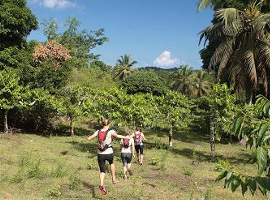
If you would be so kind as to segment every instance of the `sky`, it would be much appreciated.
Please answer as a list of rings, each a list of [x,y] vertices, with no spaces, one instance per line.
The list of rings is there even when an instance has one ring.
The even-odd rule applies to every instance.
[[[81,23],[81,29],[96,30],[100,28],[105,28],[105,35],[109,37],[109,41],[91,51],[102,56],[99,58],[106,63],[114,66],[118,58],[125,54],[131,55],[132,59],[138,62],[137,67],[154,66],[164,68],[168,68],[177,67],[184,64],[188,64],[195,69],[200,69],[202,64],[200,58],[199,51],[204,46],[198,45],[199,39],[199,32],[211,24],[211,20],[213,14],[211,10],[202,10],[198,14],[196,4],[199,0],[27,0],[28,6],[36,16],[40,22],[44,19],[53,18],[63,27],[68,16],[77,18]],[[28,39],[35,39],[41,41],[45,41],[42,29],[40,25],[40,29],[32,32]]]

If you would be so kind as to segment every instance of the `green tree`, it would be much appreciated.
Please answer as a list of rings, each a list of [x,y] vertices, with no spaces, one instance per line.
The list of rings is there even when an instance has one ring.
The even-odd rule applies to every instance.
[[[207,94],[211,91],[211,80],[209,74],[203,70],[199,70],[201,71],[196,72],[196,76],[194,77],[194,81],[195,95],[198,97],[200,97]]]
[[[77,18],[69,17],[66,22],[64,32],[60,33],[58,31],[59,26],[57,22],[53,19],[45,20],[43,22],[44,30],[43,28],[44,33],[47,37],[48,40],[56,40],[61,44],[65,46],[70,50],[70,54],[73,60],[73,67],[79,68],[83,66],[89,66],[91,61],[96,60],[100,55],[95,55],[90,51],[98,46],[102,45],[104,42],[108,41],[108,37],[104,36],[105,29],[99,29],[95,31],[89,31],[85,29],[81,30],[80,29],[81,22],[76,19]]]
[[[125,55],[120,57],[120,59],[118,59],[115,68],[115,77],[120,79],[121,80],[125,80],[131,73],[135,71],[132,67],[136,64],[137,64],[137,61],[132,60],[131,56],[126,54]]]
[[[24,43],[26,42],[26,38],[30,33],[32,30],[36,30],[38,27],[38,23],[36,17],[32,14],[31,10],[27,7],[27,3],[26,0],[1,0],[0,3],[0,22],[1,26],[0,37],[0,51],[6,48],[15,46],[19,47]]]
[[[4,133],[8,133],[8,112],[12,109],[16,107],[20,107],[21,105],[20,103],[23,99],[23,89],[24,89],[19,83],[19,78],[15,71],[13,69],[7,68],[5,70],[1,70],[0,73],[0,108],[4,115],[3,124],[4,129]]]
[[[205,40],[214,41],[219,41],[218,46],[215,50],[208,67],[210,69],[218,66],[217,76],[220,77],[225,74],[230,76],[233,83],[234,83],[236,92],[239,92],[244,89],[246,91],[248,103],[251,104],[254,94],[258,88],[259,81],[262,81],[265,95],[268,95],[269,77],[270,56],[269,41],[270,32],[267,24],[270,19],[269,15],[264,13],[265,6],[268,2],[265,0],[259,1],[255,0],[247,1],[244,8],[240,6],[226,8],[215,11],[215,17],[214,24],[201,32],[201,39],[205,38]],[[199,3],[199,8],[203,8],[209,5],[215,4],[218,1],[210,0],[204,0]]]
[[[151,93],[155,95],[161,95],[165,93],[167,88],[166,87],[164,83],[155,73],[151,72],[137,71],[139,72],[134,73],[126,78],[122,83],[123,87],[126,89],[128,94],[145,93]]]
[[[156,109],[153,113],[152,118],[152,127],[154,127],[163,128],[168,130],[169,146],[173,146],[173,132],[178,129],[179,130],[183,128],[185,128],[189,126],[192,119],[191,109],[193,108],[193,102],[189,100],[186,96],[180,93],[170,91],[164,95],[159,97],[156,97],[152,106]]]
[[[270,141],[270,125],[269,121],[270,105],[270,101],[263,96],[259,96],[256,103],[255,107],[256,112],[252,111],[250,115],[251,106],[247,111],[242,110],[231,125],[235,125],[235,133],[240,139],[247,138],[247,146],[254,151],[254,155],[250,161],[257,165],[257,174],[246,174],[245,172],[239,171],[226,170],[220,174],[217,180],[225,179],[224,188],[231,188],[232,192],[235,192],[238,187],[241,187],[243,195],[249,190],[253,196],[258,189],[265,196],[269,193],[270,189],[270,147],[269,149]]]
[[[194,85],[194,74],[191,68],[187,65],[180,67],[176,72],[172,74],[172,75],[173,80],[172,89],[178,92],[180,92],[187,95],[191,95],[193,93]]]
[[[74,123],[77,117],[82,116],[82,111],[81,107],[82,103],[85,99],[84,93],[84,89],[81,87],[72,85],[68,85],[61,90],[61,96],[58,97],[61,105],[60,107],[59,104],[56,104],[56,108],[59,112],[59,113],[63,114],[68,117],[70,123],[69,124],[70,132],[71,136],[74,136],[75,135],[74,128]]]

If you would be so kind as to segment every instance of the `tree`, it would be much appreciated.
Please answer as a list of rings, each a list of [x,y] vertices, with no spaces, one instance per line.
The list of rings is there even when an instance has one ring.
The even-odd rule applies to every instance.
[[[7,68],[5,70],[1,70],[0,73],[0,108],[4,115],[3,123],[4,127],[4,133],[8,133],[8,111],[16,107],[20,107],[21,106],[20,102],[22,101],[23,97],[23,88],[19,83],[19,79],[16,73],[13,69]]]
[[[267,1],[265,0],[260,1],[250,0],[245,6],[245,8],[240,7],[239,9],[233,7],[221,9],[215,12],[215,23],[201,32],[201,39],[205,38],[206,41],[220,41],[210,61],[208,68],[211,69],[216,66],[218,66],[218,71],[217,76],[220,77],[225,74],[230,76],[235,86],[235,90],[239,93],[242,89],[246,90],[248,103],[251,104],[255,92],[256,92],[260,80],[262,81],[265,95],[268,95],[269,76],[270,56],[269,40],[270,34],[269,24],[270,18],[268,14],[263,13]],[[216,0],[204,0],[199,3],[199,8],[206,7],[212,3],[215,5]]]
[[[230,135],[233,131],[233,127],[231,124],[235,116],[241,106],[236,103],[236,97],[231,88],[230,88],[225,84],[220,85],[220,84],[213,85],[213,89],[209,95],[196,99],[197,109],[200,109],[202,112],[196,116],[200,117],[198,122],[203,122],[203,125],[207,124],[207,131],[209,134],[210,147],[211,151],[211,156],[212,160],[215,160],[215,147],[216,141],[220,141],[221,136]]]
[[[172,87],[174,91],[180,92],[187,95],[191,95],[193,92],[194,84],[193,79],[194,81],[194,74],[191,68],[187,65],[180,67],[176,72],[172,74],[173,82],[173,83]]]
[[[133,66],[138,63],[137,62],[132,60],[130,55],[124,54],[126,55],[119,57],[121,58],[117,60],[117,63],[115,67],[115,77],[121,79],[119,80],[124,80],[135,70],[131,67]]]
[[[211,90],[211,84],[209,74],[203,70],[199,70],[201,71],[196,72],[196,76],[194,77],[194,81],[195,95],[198,97],[200,97],[206,94],[210,94],[209,93]]]
[[[61,106],[60,107],[58,103],[56,109],[61,113],[68,117],[70,123],[69,128],[70,126],[70,132],[71,136],[74,136],[75,135],[74,128],[74,122],[78,116],[81,116],[82,114],[81,106],[83,101],[85,100],[84,93],[84,89],[81,87],[72,85],[68,85],[70,86],[67,86],[62,89],[61,96],[58,97],[60,102],[61,102]]]
[[[0,37],[0,51],[6,48],[14,46],[20,47],[26,40],[26,36],[28,36],[32,30],[36,30],[38,27],[38,23],[36,17],[32,14],[31,10],[27,7],[27,3],[26,0],[1,0],[0,3],[0,22],[1,26]]]
[[[152,72],[148,72],[141,71],[134,73],[126,78],[122,83],[123,86],[126,90],[128,94],[145,93],[151,93],[155,95],[161,95],[165,93],[167,88],[164,86],[164,82],[154,73]]]
[[[183,128],[188,126],[190,123],[192,118],[191,111],[193,104],[186,96],[180,93],[170,91],[164,95],[159,97],[156,97],[152,106],[155,108],[155,112],[153,112],[152,121],[152,127],[164,128],[168,130],[169,146],[173,146],[173,132],[177,129]]]
[[[257,175],[246,174],[246,173],[241,171],[239,172],[230,170],[226,170],[220,174],[217,180],[225,179],[224,188],[231,188],[232,192],[235,192],[237,188],[241,186],[243,196],[249,189],[249,190],[253,196],[258,189],[265,196],[269,193],[270,189],[270,151],[269,147],[270,143],[270,124],[269,126],[270,101],[263,96],[259,96],[255,105],[257,113],[251,112],[254,114],[250,115],[250,106],[248,112],[243,111],[237,115],[234,122],[231,123],[235,126],[235,133],[240,139],[244,138],[248,138],[247,143],[247,147],[253,150],[254,155],[250,161],[257,165]]]
[[[44,26],[44,33],[47,37],[48,40],[55,40],[70,50],[70,54],[73,60],[74,66],[78,68],[85,66],[84,67],[89,65],[91,61],[96,60],[100,55],[95,55],[90,51],[98,46],[102,45],[104,42],[108,41],[108,37],[104,36],[105,29],[99,29],[95,31],[89,31],[85,29],[80,30],[80,24],[82,23],[75,18],[69,17],[68,18],[65,25],[65,31],[61,33],[58,33],[58,28],[59,28],[58,24],[55,20],[51,19],[43,21],[42,25]]]

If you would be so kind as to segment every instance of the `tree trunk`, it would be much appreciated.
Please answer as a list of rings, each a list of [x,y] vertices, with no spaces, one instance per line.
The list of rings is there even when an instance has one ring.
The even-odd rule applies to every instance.
[[[249,95],[248,93],[248,106],[251,106],[252,104],[253,97],[253,93],[252,91]]]
[[[4,132],[6,134],[8,134],[8,111],[10,110],[4,110],[4,118],[3,118]]]
[[[173,134],[172,127],[171,125],[169,132],[169,146],[172,147],[173,145],[172,140]]]
[[[73,116],[70,116],[70,133],[73,138],[74,135],[74,129],[73,120]]]
[[[210,140],[211,156],[211,160],[213,161],[215,158],[215,115],[213,110],[209,111],[211,112],[210,115]]]

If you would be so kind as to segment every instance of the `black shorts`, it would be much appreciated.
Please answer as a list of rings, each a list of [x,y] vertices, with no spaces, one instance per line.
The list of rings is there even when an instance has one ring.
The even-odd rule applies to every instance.
[[[136,153],[140,153],[142,156],[144,154],[143,151],[144,153],[143,149],[143,145],[135,145],[135,147]]]
[[[110,165],[113,164],[114,156],[114,154],[98,154],[98,162],[100,170],[100,172],[106,173],[104,172],[106,172],[105,161],[108,161]]]
[[[130,153],[121,153],[121,157],[123,165],[124,166],[125,166],[130,163],[131,163],[132,158],[132,154]]]

